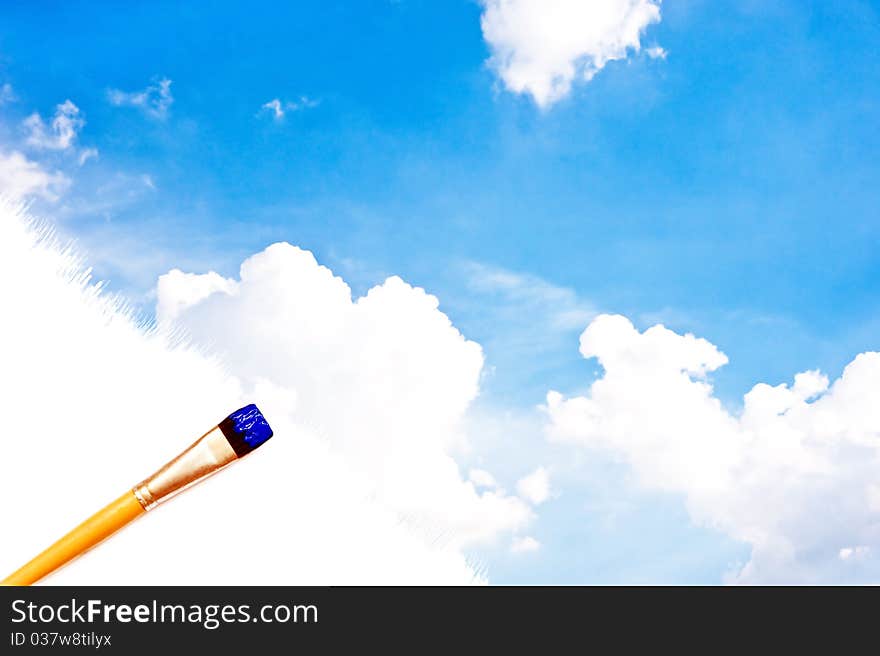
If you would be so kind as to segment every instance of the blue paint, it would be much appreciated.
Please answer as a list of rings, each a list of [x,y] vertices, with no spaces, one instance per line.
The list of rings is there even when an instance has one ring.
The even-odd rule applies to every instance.
[[[273,436],[273,431],[255,404],[250,404],[229,415],[227,419],[227,424],[235,434],[251,449],[257,448]]]

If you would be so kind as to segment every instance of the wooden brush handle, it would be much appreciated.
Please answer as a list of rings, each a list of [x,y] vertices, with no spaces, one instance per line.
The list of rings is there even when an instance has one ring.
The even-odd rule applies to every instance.
[[[95,546],[144,513],[144,509],[132,491],[126,493],[93,515],[4,580],[0,581],[0,585],[22,586],[31,585]]]

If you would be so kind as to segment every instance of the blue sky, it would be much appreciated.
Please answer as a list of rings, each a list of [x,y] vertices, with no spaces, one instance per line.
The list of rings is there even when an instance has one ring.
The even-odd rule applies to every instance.
[[[281,239],[310,250],[361,293],[393,273],[436,294],[456,327],[485,348],[489,370],[476,411],[506,414],[515,433],[474,436],[476,458],[512,480],[538,458],[553,468],[555,497],[542,506],[533,533],[543,544],[539,553],[516,556],[501,547],[477,552],[497,582],[719,582],[730,568],[748,559],[748,546],[692,522],[678,495],[646,492],[611,458],[545,443],[535,409],[548,389],[582,394],[598,369],[577,354],[577,337],[595,311],[625,313],[641,330],[657,322],[704,337],[728,354],[731,363],[713,375],[718,397],[735,411],[754,382],[784,383],[796,372],[816,368],[835,378],[856,353],[878,348],[880,152],[880,16],[873,2],[745,2],[665,0],[661,19],[641,32],[642,47],[663,46],[665,59],[631,51],[547,108],[506,89],[487,61],[491,53],[481,31],[479,2],[417,0],[345,2],[321,1],[278,6],[227,2],[182,8],[176,3],[8,3],[0,21],[0,84],[11,83],[17,100],[1,106],[0,140],[11,143],[28,113],[51,116],[54,106],[70,97],[86,117],[78,142],[100,154],[71,172],[72,187],[52,208],[63,233],[77,238],[100,276],[149,314],[156,277],[173,267],[235,275],[241,259]],[[138,90],[169,78],[174,101],[160,119],[108,103],[108,89]],[[298,104],[277,121],[262,105],[275,98]],[[493,272],[515,276],[505,289],[486,282]],[[571,322],[552,319],[560,303],[574,314]]]

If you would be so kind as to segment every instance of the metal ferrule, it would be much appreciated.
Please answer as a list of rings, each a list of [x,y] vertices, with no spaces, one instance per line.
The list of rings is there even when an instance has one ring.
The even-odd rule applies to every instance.
[[[132,491],[144,509],[148,511],[177,494],[235,461],[238,457],[219,427],[215,427],[200,438],[186,450],[155,473],[134,487]]]

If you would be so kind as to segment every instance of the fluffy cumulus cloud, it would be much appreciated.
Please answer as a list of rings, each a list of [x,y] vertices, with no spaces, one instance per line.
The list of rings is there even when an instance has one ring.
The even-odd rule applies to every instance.
[[[438,299],[394,276],[356,300],[345,282],[317,262],[311,253],[280,242],[242,263],[239,280],[225,279],[215,274],[196,275],[173,271],[160,278],[157,290],[157,316],[160,324],[184,330],[194,341],[211,345],[245,385],[264,390],[268,398],[278,398],[290,422],[324,437],[332,451],[363,477],[370,493],[427,533],[455,545],[481,544],[528,522],[531,512],[522,500],[486,486],[488,471],[465,481],[453,455],[466,444],[461,425],[467,408],[477,394],[483,359],[480,345],[465,339],[438,308]]]
[[[550,481],[548,471],[543,467],[538,467],[535,471],[519,480],[517,483],[517,491],[521,497],[527,500],[534,505],[538,505],[546,501],[550,496]]]
[[[583,332],[579,348],[585,358],[597,358],[604,370],[586,395],[567,398],[555,391],[547,394],[548,437],[608,451],[629,463],[638,479],[646,486],[683,495],[694,521],[717,529],[752,546],[750,562],[730,573],[730,580],[745,582],[861,582],[880,580],[880,561],[875,555],[880,539],[880,435],[880,353],[860,353],[833,383],[816,370],[797,374],[791,384],[757,384],[745,395],[742,412],[730,413],[714,394],[708,376],[728,361],[716,346],[692,335],[680,335],[659,324],[640,333],[624,316],[600,315]]]
[[[24,120],[23,126],[27,133],[26,144],[38,149],[65,150],[73,147],[78,133],[85,124],[80,109],[69,99],[57,106],[53,117],[48,126],[36,111]]]
[[[483,35],[491,50],[490,65],[508,90],[520,94],[529,94],[539,106],[546,107],[567,96],[575,79],[589,80],[610,61],[626,58],[629,52],[640,50],[642,34],[648,26],[660,20],[660,0],[482,0],[483,10],[481,22]],[[653,47],[651,56],[664,56],[661,48]]]
[[[449,452],[457,438],[458,419],[475,393],[481,360],[480,347],[463,339],[438,310],[434,298],[394,278],[353,302],[345,285],[306,253],[280,244],[246,261],[240,282],[172,273],[159,284],[159,310],[163,326],[174,320],[204,342],[213,342],[226,363],[181,340],[179,328],[143,327],[90,279],[80,260],[14,206],[0,205],[0,299],[15,312],[0,328],[0,391],[6,407],[0,464],[0,495],[19,502],[0,506],[0,523],[9,528],[0,555],[0,571],[11,571],[92,511],[138,481],[236,407],[256,399],[277,433],[265,448],[141,520],[53,577],[54,583],[252,583],[256,584],[403,583],[469,583],[481,578],[459,546],[523,524],[530,514],[522,502],[495,492],[480,492],[461,478]],[[228,553],[254,554],[245,564],[230,568]]]
[[[70,180],[63,173],[56,171],[49,171],[38,163],[29,159],[19,151],[4,152],[0,149],[0,196],[12,201],[36,198],[42,198],[49,201],[54,201],[70,186]]]
[[[128,92],[113,88],[107,91],[107,99],[113,106],[126,106],[135,107],[151,118],[160,119],[166,118],[170,107],[174,101],[171,91],[172,80],[165,78],[160,78],[143,89],[135,91]]]

